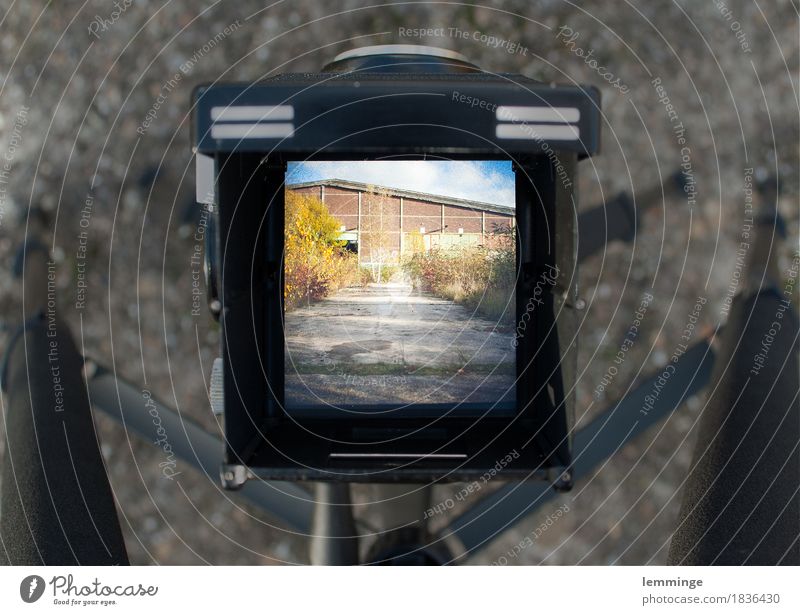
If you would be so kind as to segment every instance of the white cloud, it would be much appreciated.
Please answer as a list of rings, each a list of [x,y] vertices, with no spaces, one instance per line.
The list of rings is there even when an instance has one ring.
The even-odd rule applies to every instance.
[[[341,179],[426,193],[504,205],[513,207],[515,203],[514,186],[514,176],[509,162],[483,161],[417,161],[400,160],[396,161],[319,161],[291,164],[287,176],[287,184],[326,179]]]

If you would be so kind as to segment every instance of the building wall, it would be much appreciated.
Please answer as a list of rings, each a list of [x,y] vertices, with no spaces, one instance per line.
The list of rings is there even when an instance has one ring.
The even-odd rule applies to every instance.
[[[479,210],[449,206],[444,206],[444,215],[446,227],[446,232],[453,233],[458,233],[460,228],[465,233],[483,233],[482,222],[482,216],[483,212]]]
[[[341,224],[349,231],[358,229],[358,193],[354,191],[348,191],[326,186],[323,200],[331,214],[340,220]],[[304,189],[313,193],[320,190],[308,189]]]
[[[359,260],[365,263],[377,258],[385,262],[397,262],[401,254],[409,250],[412,243],[410,235],[418,236],[423,227],[425,238],[424,245],[426,249],[459,245],[479,245],[488,239],[483,235],[510,229],[513,225],[513,216],[505,215],[487,211],[389,195],[379,195],[363,192],[359,206],[359,190],[327,186],[310,186],[296,189],[298,193],[310,195],[322,199],[331,214],[340,221],[346,233],[358,232],[360,236],[359,247]]]

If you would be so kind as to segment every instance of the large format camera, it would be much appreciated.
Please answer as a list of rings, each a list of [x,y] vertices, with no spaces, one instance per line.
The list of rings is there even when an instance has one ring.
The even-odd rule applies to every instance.
[[[221,354],[212,377],[212,404],[224,414],[226,445],[222,483],[234,489],[252,476],[285,480],[394,481],[467,480],[489,477],[550,479],[563,489],[570,486],[577,325],[576,162],[598,151],[600,98],[593,87],[552,85],[519,75],[486,73],[454,52],[412,45],[360,48],[340,55],[319,73],[287,74],[252,83],[208,84],[195,90],[193,119],[198,201],[209,206],[213,223],[206,249],[209,305],[221,323]],[[484,170],[502,186],[494,200],[415,187],[414,177],[430,177],[430,169],[452,187],[469,186],[465,173]]]

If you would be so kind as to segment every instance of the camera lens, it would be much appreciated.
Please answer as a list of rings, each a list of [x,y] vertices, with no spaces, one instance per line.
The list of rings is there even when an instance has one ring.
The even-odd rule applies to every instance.
[[[381,45],[357,48],[338,55],[323,68],[323,72],[366,72],[400,74],[405,73],[452,73],[459,74],[480,72],[480,69],[461,54],[450,50],[434,47],[415,45]]]

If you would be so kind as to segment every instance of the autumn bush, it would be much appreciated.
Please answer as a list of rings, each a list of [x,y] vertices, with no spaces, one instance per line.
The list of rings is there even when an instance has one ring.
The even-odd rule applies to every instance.
[[[473,246],[416,252],[404,262],[404,268],[416,287],[464,305],[502,324],[513,324],[515,309],[513,294],[515,285],[515,262],[513,237],[502,237],[493,242],[494,247]]]
[[[287,190],[285,208],[284,298],[287,310],[312,301],[319,300],[343,287],[359,283],[360,275],[356,255],[345,248],[346,242],[339,240],[340,222],[330,214],[325,205],[317,198]]]
[[[385,284],[393,280],[400,271],[400,267],[394,264],[388,263],[390,264],[384,264],[379,268],[364,266],[361,268],[362,274],[361,278],[364,285],[372,283],[381,284]]]

